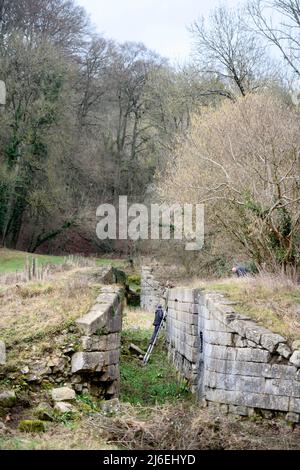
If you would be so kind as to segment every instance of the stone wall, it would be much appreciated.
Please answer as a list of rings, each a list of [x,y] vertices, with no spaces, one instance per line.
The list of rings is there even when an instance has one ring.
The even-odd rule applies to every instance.
[[[148,311],[154,311],[157,305],[161,301],[164,291],[164,289],[160,283],[155,277],[155,273],[157,269],[157,266],[143,266],[141,274],[141,308],[142,308]]]
[[[122,322],[122,299],[123,293],[120,288],[113,286],[105,286],[98,297],[96,303],[88,313],[76,321],[78,327],[82,335],[80,351],[76,352],[72,357],[71,366],[71,371],[73,375],[72,381],[78,384],[84,384],[92,395],[101,396],[107,399],[119,396],[120,380],[119,364]]]
[[[167,335],[169,357],[176,367],[189,382],[194,393],[197,390],[198,382],[198,363],[199,347],[198,322],[198,301],[197,294],[194,290],[170,289],[168,295],[168,310],[166,331]]]
[[[45,353],[33,354],[29,357],[17,364],[6,361],[6,354],[4,342],[0,341],[0,379],[7,378],[16,382],[20,380],[33,387],[37,385],[70,386],[77,392],[88,393],[106,399],[117,397],[119,393],[120,381],[119,365],[122,321],[123,299],[123,289],[114,283],[115,279],[111,266],[98,269],[91,279],[103,284],[99,289],[99,293],[94,305],[86,314],[73,323],[63,328],[51,338],[51,345]]]
[[[168,290],[167,340],[169,356],[182,376],[189,381],[192,391],[206,403],[220,403],[225,410],[242,415],[249,415],[259,410],[265,416],[270,415],[274,412],[284,412],[290,422],[300,422],[300,341],[295,341],[290,347],[285,338],[259,325],[248,317],[235,312],[233,303],[220,294],[212,292],[205,292],[198,289],[176,288]]]
[[[5,344],[1,339],[0,342],[0,365],[5,365],[6,363],[6,348]]]
[[[294,351],[289,347],[285,338],[262,327],[246,316],[240,315],[234,312],[234,306],[221,295],[199,292],[199,313],[198,332],[203,335],[202,367],[199,368],[199,384],[198,391],[199,395],[209,401],[218,402],[227,405],[229,410],[241,414],[248,414],[257,409],[286,412],[289,420],[299,422],[300,404],[300,351],[296,348],[300,347],[299,341],[294,343]]]

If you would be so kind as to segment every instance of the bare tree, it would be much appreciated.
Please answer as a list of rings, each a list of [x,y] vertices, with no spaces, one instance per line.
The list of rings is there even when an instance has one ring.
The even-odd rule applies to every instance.
[[[279,50],[286,63],[290,66],[294,73],[300,76],[300,4],[299,0],[254,0],[248,4],[248,12],[253,22],[254,27],[268,42]]]
[[[208,23],[203,18],[194,22],[190,29],[194,39],[194,46],[196,59],[202,71],[216,76],[220,78],[228,84],[233,99],[237,90],[239,95],[245,96],[248,91],[251,91],[257,87],[262,77],[262,65],[266,66],[266,61],[264,49],[260,44],[256,36],[244,26],[244,11],[230,9],[224,6],[220,6],[211,12]]]
[[[78,52],[84,43],[90,31],[90,27],[89,20],[83,8],[76,5],[73,0],[0,0],[0,33],[3,39],[8,34],[19,32],[30,42],[37,42],[41,39],[50,38],[52,43],[69,52]]]
[[[232,241],[231,252],[236,249],[235,240],[260,267],[265,263],[271,268],[282,267],[288,272],[299,267],[299,256],[300,252],[299,237],[300,221],[299,212],[300,202],[299,147],[299,116],[293,109],[289,109],[279,97],[257,94],[238,99],[236,103],[226,102],[216,111],[211,111],[202,117],[195,117],[189,137],[178,147],[176,159],[170,164],[166,174],[162,174],[158,188],[162,199],[170,202],[205,203],[207,229],[217,232],[218,228],[222,227],[221,237],[228,233]]]

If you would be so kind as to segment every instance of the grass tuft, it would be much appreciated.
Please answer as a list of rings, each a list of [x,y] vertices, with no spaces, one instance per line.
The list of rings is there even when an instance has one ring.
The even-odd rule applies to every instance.
[[[225,279],[219,282],[213,282],[193,281],[193,287],[201,287],[207,290],[217,291],[223,293],[231,300],[236,302],[235,311],[247,315],[255,320],[261,325],[283,336],[290,342],[296,339],[300,339],[300,286],[284,275],[275,275],[263,273],[256,276],[252,276],[241,278],[231,278]]]

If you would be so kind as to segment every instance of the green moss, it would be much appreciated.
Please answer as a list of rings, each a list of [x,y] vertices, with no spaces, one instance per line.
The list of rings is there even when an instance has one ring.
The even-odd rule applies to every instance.
[[[8,408],[13,407],[16,403],[17,399],[14,391],[3,391],[1,392],[0,393],[0,407],[4,408]]]
[[[24,420],[19,423],[18,429],[22,432],[34,433],[38,433],[45,432],[45,425],[43,421],[39,420]]]
[[[133,285],[140,286],[141,284],[141,276],[139,275],[129,275],[127,278],[127,282],[129,285]]]
[[[37,419],[43,421],[53,421],[54,417],[53,413],[53,409],[51,407],[48,403],[40,403],[36,409],[34,410],[34,414]]]
[[[97,330],[96,331],[94,334],[94,335],[101,336],[108,334],[107,328],[105,326]]]

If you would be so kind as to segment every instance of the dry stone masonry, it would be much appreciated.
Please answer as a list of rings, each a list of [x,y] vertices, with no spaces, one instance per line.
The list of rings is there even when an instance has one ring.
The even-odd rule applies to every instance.
[[[198,329],[198,299],[193,290],[171,289],[168,295],[167,337],[169,348],[169,356],[176,367],[189,382],[194,393],[197,389],[198,381],[198,358],[201,347],[199,340]]]
[[[0,378],[7,378],[14,381],[21,380],[31,386],[46,384],[55,387],[60,387],[59,392],[64,392],[66,386],[75,396],[75,392],[89,393],[102,399],[110,399],[118,397],[120,384],[119,364],[122,321],[123,299],[123,290],[115,282],[115,277],[111,267],[106,267],[99,270],[96,274],[96,278],[102,285],[99,289],[99,294],[94,305],[89,312],[70,325],[66,327],[51,339],[51,347],[46,354],[33,355],[25,361],[15,366],[10,364],[6,357],[5,343],[0,340]]]
[[[5,365],[6,363],[6,348],[5,344],[1,339],[0,342],[0,365]]]
[[[155,310],[155,309],[160,301],[164,291],[159,281],[155,278],[154,274],[158,266],[142,266],[141,281],[141,307],[149,312]]]
[[[113,398],[119,396],[120,378],[119,365],[122,321],[122,290],[114,286],[105,286],[98,297],[95,304],[90,311],[76,322],[82,334],[80,351],[76,352],[72,357],[71,366],[71,371],[74,375],[73,380],[79,384],[83,383],[87,384],[90,394],[98,396],[103,396],[103,392],[105,398]]]
[[[259,325],[248,317],[235,312],[233,303],[220,294],[197,289],[175,288],[168,291],[167,339],[170,358],[182,375],[189,381],[191,388],[204,403],[219,403],[227,411],[243,415],[249,415],[259,410],[265,416],[274,412],[282,412],[286,414],[287,420],[298,423],[300,419],[300,341],[295,341],[290,348],[285,338]]]

